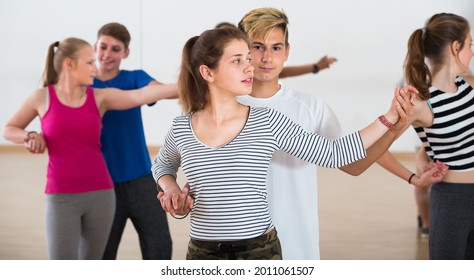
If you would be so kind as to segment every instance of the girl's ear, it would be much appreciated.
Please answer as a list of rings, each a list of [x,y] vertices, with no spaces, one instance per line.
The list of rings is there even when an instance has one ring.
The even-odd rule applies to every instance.
[[[212,72],[206,65],[202,65],[199,67],[199,71],[201,75],[205,80],[209,82],[213,82],[213,77]]]
[[[65,61],[63,62],[65,67],[67,67],[64,69],[72,70],[74,66],[73,60],[71,58],[67,57],[63,60]]]
[[[457,56],[459,52],[460,43],[457,41],[453,41],[451,44],[451,51],[454,56]]]

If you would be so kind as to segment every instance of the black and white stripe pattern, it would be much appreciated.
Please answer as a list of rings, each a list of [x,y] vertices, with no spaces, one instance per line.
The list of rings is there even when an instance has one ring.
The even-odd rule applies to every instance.
[[[259,236],[272,226],[266,198],[267,193],[265,183],[266,175],[273,153],[280,149],[307,161],[326,167],[337,168],[365,157],[366,155],[359,131],[335,141],[328,140],[316,134],[307,132],[278,111],[266,108],[251,108],[247,122],[241,132],[231,141],[225,145],[216,148],[207,146],[195,138],[190,123],[190,115],[175,118],[173,125],[166,138],[165,143],[154,160],[152,170],[156,180],[166,174],[176,176],[177,169],[181,166],[191,187],[190,194],[195,198],[195,205],[191,213],[191,224],[190,235],[193,239],[204,240],[238,240]]]
[[[455,93],[446,93],[432,87],[430,90],[431,96],[430,101],[434,118],[432,127],[414,127],[427,153],[432,160],[439,160],[449,166],[449,170],[463,171],[474,170],[474,92],[472,87],[462,78],[458,77],[455,82],[459,90]]]

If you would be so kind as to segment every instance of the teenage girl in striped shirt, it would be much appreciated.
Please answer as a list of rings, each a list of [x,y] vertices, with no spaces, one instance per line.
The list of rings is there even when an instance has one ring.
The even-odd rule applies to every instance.
[[[181,104],[185,115],[176,118],[159,153],[155,158],[152,167],[154,176],[162,192],[159,196],[162,207],[173,215],[191,214],[190,240],[186,259],[281,259],[281,249],[276,230],[271,219],[266,198],[266,173],[273,154],[277,150],[283,150],[306,161],[334,169],[366,157],[366,149],[384,135],[393,124],[400,120],[407,121],[405,111],[411,110],[410,96],[401,92],[418,92],[409,85],[402,90],[397,89],[389,111],[367,127],[337,140],[331,141],[313,133],[308,133],[284,115],[272,109],[264,108],[252,108],[238,103],[235,97],[248,94],[252,91],[253,67],[250,61],[249,43],[245,34],[234,28],[221,28],[207,31],[188,40],[183,50],[182,65],[178,83]],[[179,167],[183,169],[190,187],[182,190],[176,182],[176,173]]]

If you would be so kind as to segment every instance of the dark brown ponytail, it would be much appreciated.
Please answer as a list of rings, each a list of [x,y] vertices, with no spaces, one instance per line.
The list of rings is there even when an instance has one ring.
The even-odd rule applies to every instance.
[[[408,44],[408,49],[405,64],[405,78],[407,83],[418,89],[422,98],[426,100],[430,98],[429,88],[432,82],[432,76],[437,73],[445,62],[444,50],[456,41],[460,43],[460,49],[466,46],[464,43],[470,29],[468,21],[464,18],[455,14],[445,13],[440,13],[433,16],[426,22],[426,27],[416,30],[410,37]],[[426,62],[430,63],[428,67]]]

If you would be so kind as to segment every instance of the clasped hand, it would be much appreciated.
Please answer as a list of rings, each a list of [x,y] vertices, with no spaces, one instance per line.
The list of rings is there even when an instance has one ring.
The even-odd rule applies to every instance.
[[[31,133],[25,141],[25,148],[31,153],[35,153],[39,154],[44,152],[46,148],[46,143],[44,138],[42,134],[38,133],[34,132],[36,133]]]
[[[191,210],[194,204],[194,200],[189,194],[189,184],[186,184],[184,188],[181,190],[166,191],[168,192],[159,191],[157,197],[161,204],[163,210],[169,213],[174,216],[177,215],[187,215]]]
[[[391,131],[399,136],[409,127],[412,121],[414,101],[419,93],[417,89],[411,86],[407,85],[400,89],[398,86],[396,87],[394,97],[392,101],[391,106],[387,114],[387,117],[392,120],[395,125],[391,129]]]
[[[416,187],[427,187],[435,183],[441,182],[444,176],[447,174],[448,170],[448,166],[438,160],[436,162],[432,161],[431,161],[424,167],[423,172],[419,177],[417,176],[414,178],[413,183]]]

